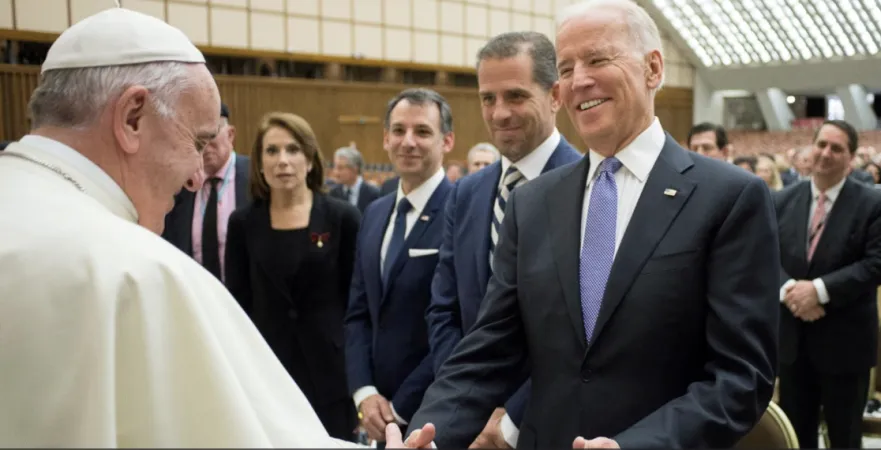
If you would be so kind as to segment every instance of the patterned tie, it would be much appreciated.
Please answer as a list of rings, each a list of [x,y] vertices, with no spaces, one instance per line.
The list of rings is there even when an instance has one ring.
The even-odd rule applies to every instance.
[[[581,251],[579,268],[580,278],[580,292],[584,324],[587,342],[591,342],[614,257],[615,249],[617,214],[617,187],[613,174],[623,166],[615,157],[605,159],[598,167],[599,173],[593,185],[585,227],[584,242]]]
[[[514,188],[525,183],[526,179],[516,166],[512,165],[506,171],[503,180],[502,186],[498,193],[494,206],[491,227],[491,238],[489,258],[490,270],[493,270],[493,256],[494,250],[498,242],[500,228],[504,218],[506,204],[509,197]]]
[[[827,197],[825,193],[819,193],[817,204],[811,223],[809,240],[808,261],[812,261],[811,260],[824,229],[826,214],[826,209],[825,204]]]
[[[383,283],[386,287],[388,283],[388,278],[392,268],[397,258],[403,247],[405,241],[406,227],[406,217],[412,206],[407,198],[402,198],[397,206],[397,212],[391,239],[387,250],[385,260],[382,269],[382,277]]]

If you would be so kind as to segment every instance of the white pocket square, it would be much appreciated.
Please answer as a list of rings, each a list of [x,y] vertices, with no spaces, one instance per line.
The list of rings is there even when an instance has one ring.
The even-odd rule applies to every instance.
[[[438,253],[440,249],[408,249],[409,257],[419,257],[433,255]]]

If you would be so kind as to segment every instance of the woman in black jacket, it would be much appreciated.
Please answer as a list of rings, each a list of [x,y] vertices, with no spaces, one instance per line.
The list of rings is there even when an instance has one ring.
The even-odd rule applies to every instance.
[[[354,262],[356,238],[360,222],[360,212],[348,203],[322,193],[324,183],[322,158],[313,130],[303,118],[290,113],[269,113],[262,121],[251,155],[251,204],[234,212],[229,219],[225,257],[226,285],[252,320],[274,352],[309,400],[330,435],[339,439],[352,440],[357,421],[355,409],[348,392],[345,369],[343,323]]]

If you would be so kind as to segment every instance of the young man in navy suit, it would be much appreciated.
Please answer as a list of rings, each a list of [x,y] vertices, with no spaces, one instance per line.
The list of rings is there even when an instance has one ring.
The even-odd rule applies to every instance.
[[[478,72],[479,94],[484,120],[493,142],[502,154],[502,159],[463,179],[454,187],[446,206],[444,238],[440,253],[440,260],[432,285],[432,300],[427,313],[435,371],[439,369],[456,345],[474,324],[492,272],[491,261],[493,248],[497,244],[498,228],[504,215],[504,206],[510,191],[549,170],[579,160],[581,156],[560,134],[555,125],[559,106],[555,49],[549,39],[539,32],[513,32],[495,36],[478,53]],[[505,404],[498,407],[474,443],[478,448],[503,448],[516,446],[518,429],[528,398],[528,381]]]
[[[385,428],[390,422],[405,426],[421,403],[424,392],[433,380],[434,374],[424,314],[431,297],[431,282],[438,259],[443,230],[443,205],[452,187],[443,170],[443,156],[453,148],[454,140],[451,108],[443,97],[430,89],[409,89],[402,92],[389,103],[385,117],[384,146],[401,180],[396,191],[371,203],[364,212],[358,238],[348,312],[345,321],[347,374],[354,401],[370,438],[382,443],[386,440]]]

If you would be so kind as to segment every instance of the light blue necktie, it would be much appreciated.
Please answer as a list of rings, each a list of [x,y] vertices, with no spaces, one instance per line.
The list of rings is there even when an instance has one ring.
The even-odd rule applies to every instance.
[[[614,157],[605,159],[598,166],[599,173],[592,188],[585,227],[584,240],[580,256],[579,272],[580,292],[583,318],[587,342],[591,342],[606,286],[614,258],[615,250],[617,215],[617,188],[614,175],[622,166],[621,162]]]

